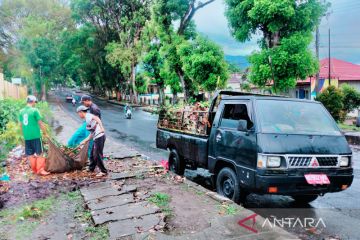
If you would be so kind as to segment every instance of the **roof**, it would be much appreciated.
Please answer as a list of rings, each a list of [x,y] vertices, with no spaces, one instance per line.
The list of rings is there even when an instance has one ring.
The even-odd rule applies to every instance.
[[[240,84],[241,82],[241,76],[243,76],[239,73],[235,73],[231,74],[229,81],[228,79],[228,84]]]
[[[331,78],[334,78],[339,80],[340,81],[360,81],[360,65],[358,65],[348,62],[334,58],[330,58],[331,74]],[[329,75],[329,58],[325,58],[320,61],[320,72],[319,74],[320,78],[328,79]],[[298,81],[299,83],[304,82],[310,83],[310,77],[305,80],[302,80]]]

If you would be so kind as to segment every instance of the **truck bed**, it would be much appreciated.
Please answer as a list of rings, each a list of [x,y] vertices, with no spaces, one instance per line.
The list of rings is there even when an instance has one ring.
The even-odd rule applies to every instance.
[[[158,128],[156,140],[157,148],[166,149],[176,149],[179,155],[185,158],[186,162],[195,164],[196,166],[206,168],[207,166],[208,140],[208,136],[204,135],[197,135],[193,134],[170,129]]]

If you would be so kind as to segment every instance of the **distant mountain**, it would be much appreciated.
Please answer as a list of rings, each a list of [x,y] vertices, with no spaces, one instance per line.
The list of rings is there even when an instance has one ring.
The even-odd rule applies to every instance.
[[[240,67],[241,70],[243,70],[251,65],[249,63],[246,56],[242,56],[238,55],[240,56],[225,55],[225,60],[229,62],[230,63],[236,64],[236,65]]]

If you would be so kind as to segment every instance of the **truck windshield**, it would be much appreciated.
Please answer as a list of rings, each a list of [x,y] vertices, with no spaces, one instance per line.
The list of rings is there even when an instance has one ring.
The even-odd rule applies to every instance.
[[[257,100],[257,110],[261,127],[261,132],[266,133],[300,134],[325,135],[342,135],[337,127],[335,122],[329,115],[321,104],[306,102],[279,100]]]

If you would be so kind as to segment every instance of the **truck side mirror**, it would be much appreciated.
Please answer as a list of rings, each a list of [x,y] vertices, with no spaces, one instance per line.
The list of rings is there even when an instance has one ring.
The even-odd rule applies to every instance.
[[[237,130],[240,131],[245,131],[249,130],[247,128],[247,121],[245,120],[240,120],[239,119],[238,124]]]

